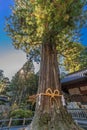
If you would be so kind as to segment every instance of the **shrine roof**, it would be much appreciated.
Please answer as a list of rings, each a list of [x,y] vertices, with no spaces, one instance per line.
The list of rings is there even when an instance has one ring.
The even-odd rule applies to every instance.
[[[62,85],[64,83],[67,83],[79,80],[87,79],[87,69],[85,69],[83,70],[77,71],[73,73],[66,75],[61,81]]]

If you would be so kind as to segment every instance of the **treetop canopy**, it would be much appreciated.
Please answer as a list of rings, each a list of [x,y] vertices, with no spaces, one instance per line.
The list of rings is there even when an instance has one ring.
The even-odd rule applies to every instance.
[[[26,51],[26,52],[30,52],[30,50],[38,48],[40,44],[45,43],[56,43],[58,46],[58,38],[62,35],[66,35],[66,36],[70,35],[73,30],[81,28],[86,22],[86,18],[85,17],[87,13],[86,14],[86,10],[84,10],[84,6],[85,6],[87,1],[85,0],[43,0],[19,0],[21,1],[15,0],[15,5],[13,9],[12,10],[13,13],[12,14],[7,20],[7,27],[6,29],[8,33],[11,37],[13,41],[13,43],[16,48],[20,48]]]

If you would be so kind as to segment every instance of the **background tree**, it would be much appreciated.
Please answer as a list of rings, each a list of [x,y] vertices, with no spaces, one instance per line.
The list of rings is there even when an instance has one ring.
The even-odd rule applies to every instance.
[[[4,71],[2,70],[0,70],[0,94],[4,95],[8,95],[6,93],[6,91],[10,83],[9,78],[4,76]]]
[[[28,1],[24,0],[18,1],[16,0],[15,7],[13,10],[13,14],[10,18],[7,25],[9,34],[11,37],[16,48],[20,48],[29,53],[32,49],[36,50],[37,48],[41,48],[41,64],[40,73],[39,84],[36,107],[35,115],[31,125],[30,129],[35,130],[47,130],[45,129],[52,130],[59,130],[57,129],[64,130],[80,130],[80,129],[72,120],[63,106],[63,100],[61,101],[62,98],[58,96],[58,93],[56,97],[52,92],[54,91],[55,93],[59,91],[61,95],[61,90],[59,77],[59,73],[57,61],[57,52],[56,48],[58,44],[59,46],[58,37],[63,33],[69,36],[70,35],[74,33],[75,35],[75,30],[78,29],[84,25],[84,21],[86,24],[86,17],[85,19],[86,12],[87,11],[83,9],[85,4],[86,4],[86,1],[78,0],[80,1],[70,0],[64,0],[66,1],[60,0],[32,0]],[[48,93],[44,93],[48,90],[49,90],[50,95],[50,97]]]
[[[3,71],[4,70],[0,70],[0,80],[2,80],[4,76]]]
[[[19,106],[24,103],[26,108],[27,103],[28,98],[29,100],[29,96],[37,93],[38,81],[38,77],[34,72],[34,67],[32,62],[28,61],[23,65],[23,66],[15,75],[12,79],[11,82],[9,89],[10,90],[9,93],[11,97],[11,101],[13,105],[15,101]]]

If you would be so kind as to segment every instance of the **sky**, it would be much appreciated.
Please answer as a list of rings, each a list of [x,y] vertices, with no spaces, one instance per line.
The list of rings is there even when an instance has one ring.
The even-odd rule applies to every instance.
[[[0,0],[0,69],[4,71],[4,75],[10,79],[13,77],[11,76],[15,76],[14,75],[23,65],[27,60],[26,58],[26,54],[22,51],[20,50],[16,50],[12,44],[12,42],[8,35],[7,34],[4,30],[5,26],[5,17],[8,17],[11,13],[11,11],[10,6],[14,4],[14,1],[12,0]],[[82,39],[82,44],[86,46],[87,46],[87,29],[83,28],[82,31],[83,34]],[[37,71],[38,67],[35,63],[35,68],[36,70],[34,71]]]
[[[27,60],[26,59],[26,55],[23,51],[17,50],[16,50],[12,44],[12,42],[10,38],[9,38],[4,30],[5,26],[5,17],[8,17],[11,13],[10,6],[13,5],[13,0],[0,0],[0,69],[4,71],[4,75],[10,79],[13,77],[11,76],[15,76],[14,75],[23,65]]]

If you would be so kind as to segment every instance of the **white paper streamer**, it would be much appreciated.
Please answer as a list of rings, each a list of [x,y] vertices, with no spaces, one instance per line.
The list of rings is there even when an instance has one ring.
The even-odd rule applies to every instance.
[[[41,94],[39,94],[39,100],[38,103],[40,107],[41,101]]]
[[[63,94],[61,99],[63,106],[65,106],[66,105],[65,100]]]

